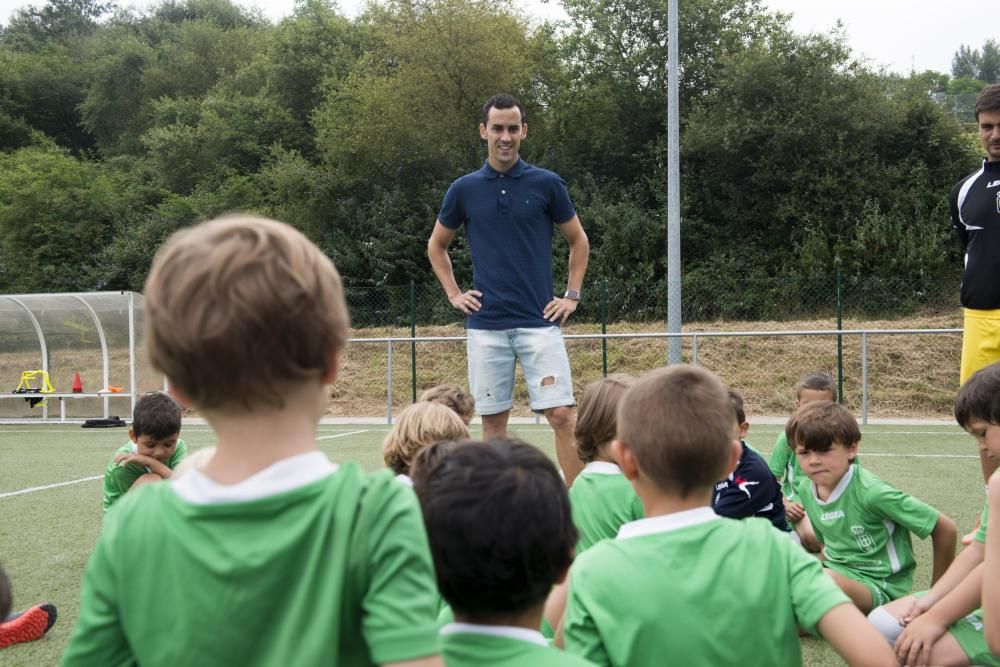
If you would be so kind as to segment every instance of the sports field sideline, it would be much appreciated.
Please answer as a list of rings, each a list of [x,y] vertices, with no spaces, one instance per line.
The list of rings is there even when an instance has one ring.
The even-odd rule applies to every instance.
[[[76,619],[81,573],[101,527],[101,476],[114,450],[128,439],[125,429],[82,429],[77,425],[38,424],[34,425],[0,425],[0,557],[14,586],[15,609],[46,600],[57,605],[60,619],[47,636],[38,642],[14,646],[0,652],[0,664],[7,666],[56,665]],[[982,508],[983,487],[977,450],[973,439],[955,425],[908,423],[864,426],[860,454],[863,465],[899,489],[911,493],[955,519],[962,533],[970,529]],[[320,424],[316,444],[335,461],[355,461],[371,471],[382,467],[380,444],[389,427],[384,423]],[[554,456],[551,431],[544,422],[513,424],[510,431]],[[777,423],[753,423],[747,440],[766,457],[782,426]],[[806,665],[841,665],[836,655],[815,639],[802,640]],[[181,435],[193,451],[214,444],[214,434],[203,423],[185,423]],[[931,554],[929,541],[915,543],[918,566],[914,587],[919,590],[929,586]],[[155,564],[135,564],[137,577],[156,577]],[[474,436],[480,427],[473,425]]]

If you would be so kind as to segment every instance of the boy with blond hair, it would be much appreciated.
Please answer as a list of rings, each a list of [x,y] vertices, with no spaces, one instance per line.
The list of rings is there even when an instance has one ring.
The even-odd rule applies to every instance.
[[[441,404],[449,408],[459,415],[465,424],[469,425],[475,413],[475,399],[469,392],[455,384],[440,384],[426,390],[419,396],[419,402],[427,401]]]
[[[367,476],[356,464],[334,464],[316,446],[316,425],[325,408],[348,332],[348,317],[340,277],[332,263],[299,232],[273,220],[233,215],[179,231],[158,251],[146,284],[146,338],[152,365],[165,374],[181,404],[196,407],[217,434],[217,450],[204,468],[191,470],[175,482],[146,485],[123,498],[107,518],[85,571],[79,619],[63,660],[64,665],[140,664],[145,665],[374,665],[440,666],[434,618],[435,590],[433,569],[416,498],[387,472]]]
[[[995,499],[1000,498],[1000,479],[995,474],[990,483],[987,503],[983,510],[980,525],[971,544],[963,549],[929,591],[901,598],[871,612],[869,619],[895,647],[900,664],[969,665],[1000,667],[1000,642],[996,641],[997,624],[989,622],[996,620],[996,605],[1000,592],[989,587],[997,581],[989,574],[997,571],[997,562],[990,559],[990,547],[994,529],[1000,533],[1000,526],[988,525],[1000,512]],[[975,438],[980,452],[994,459],[1000,458],[1000,363],[994,363],[973,374],[960,388],[954,402],[954,415],[959,425]]]
[[[382,443],[383,457],[386,466],[394,472],[398,481],[412,488],[412,481],[409,475],[411,463],[418,452],[438,441],[463,440],[470,437],[469,431],[465,423],[458,414],[444,405],[432,402],[420,401],[404,408]]]
[[[600,665],[660,665],[667,655],[672,663],[690,665],[801,665],[798,627],[821,634],[850,665],[896,665],[892,651],[837,587],[822,572],[820,564],[764,519],[738,521],[717,516],[710,507],[715,482],[726,477],[737,463],[742,448],[732,437],[733,409],[724,384],[713,374],[701,368],[680,365],[648,372],[627,391],[618,410],[618,435],[611,447],[623,472],[632,482],[648,517],[622,526],[616,539],[600,542],[579,557],[571,570],[564,632],[566,649]],[[724,633],[720,641],[720,619],[725,619]]]
[[[861,467],[857,457],[861,434],[853,414],[845,406],[821,400],[801,407],[786,425],[787,441],[793,445],[805,478],[799,485],[799,496],[823,549],[825,570],[863,613],[868,614],[874,607],[902,597],[911,591],[916,561],[912,549],[911,532],[922,539],[931,535],[934,553],[932,582],[937,581],[954,558],[957,535],[956,525],[950,518],[917,499],[896,489]]]

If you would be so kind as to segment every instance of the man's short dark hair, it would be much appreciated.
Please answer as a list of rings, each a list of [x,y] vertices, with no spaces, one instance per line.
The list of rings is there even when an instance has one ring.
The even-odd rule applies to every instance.
[[[520,112],[521,124],[526,123],[527,119],[526,111],[521,102],[512,96],[507,94],[500,94],[492,96],[482,107],[482,124],[486,125],[488,121],[489,112],[491,108],[506,109],[517,107]]]
[[[181,408],[169,395],[163,392],[151,392],[141,396],[137,401],[133,413],[132,429],[136,438],[144,435],[148,435],[157,440],[179,433],[181,426]]]
[[[982,90],[977,98],[975,109],[975,117],[978,122],[980,112],[995,112],[1000,111],[1000,83],[996,83],[987,86]]]
[[[971,421],[977,419],[992,424],[1000,424],[1000,361],[983,368],[974,373],[959,389],[954,402],[954,415],[958,424],[967,430]]]
[[[420,500],[440,592],[456,614],[473,620],[523,612],[543,602],[571,564],[573,549],[578,537],[572,518],[567,489],[551,459],[524,441],[496,438],[486,442],[466,441],[444,447],[444,456],[419,469],[420,482],[413,485]]]

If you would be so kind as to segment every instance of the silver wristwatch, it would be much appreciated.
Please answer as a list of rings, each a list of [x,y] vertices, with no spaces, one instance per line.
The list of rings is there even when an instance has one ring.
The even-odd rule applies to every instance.
[[[571,299],[575,301],[580,301],[580,290],[567,289],[564,294],[564,298]]]

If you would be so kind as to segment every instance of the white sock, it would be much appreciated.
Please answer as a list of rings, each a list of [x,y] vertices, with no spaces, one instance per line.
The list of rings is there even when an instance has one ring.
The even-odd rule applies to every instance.
[[[898,619],[894,617],[881,606],[875,609],[868,615],[868,619],[878,632],[883,635],[890,644],[894,645],[897,639],[904,629],[900,624]]]

